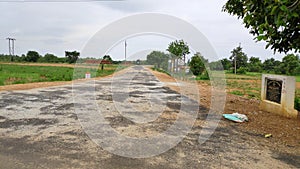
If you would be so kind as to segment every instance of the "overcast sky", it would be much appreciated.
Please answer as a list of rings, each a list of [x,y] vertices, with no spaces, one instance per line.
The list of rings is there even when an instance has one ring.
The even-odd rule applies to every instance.
[[[230,55],[230,51],[241,43],[244,51],[249,57],[253,56],[262,58],[262,60],[273,57],[280,60],[284,54],[278,54],[274,55],[270,49],[265,49],[265,42],[256,43],[253,39],[253,37],[237,18],[221,11],[223,5],[225,4],[226,0],[191,0],[187,1],[179,0],[136,0],[114,1],[82,1],[70,0],[72,1],[64,0],[60,2],[32,2],[36,0],[28,2],[7,1],[0,0],[1,21],[0,24],[0,53],[8,54],[8,44],[7,37],[11,37],[16,39],[15,54],[19,55],[24,54],[29,50],[33,50],[37,51],[42,55],[48,53],[52,53],[59,56],[64,56],[64,51],[74,51],[72,50],[82,51],[88,41],[102,28],[117,20],[130,15],[148,12],[166,14],[174,16],[184,20],[195,26],[201,32],[206,36],[215,50],[219,58],[228,58]],[[161,50],[165,50],[172,40],[165,37],[153,36],[148,35],[127,39],[128,46],[127,47],[128,55],[135,59],[141,57],[153,49]],[[124,45],[121,43],[109,51],[114,60],[124,59]]]

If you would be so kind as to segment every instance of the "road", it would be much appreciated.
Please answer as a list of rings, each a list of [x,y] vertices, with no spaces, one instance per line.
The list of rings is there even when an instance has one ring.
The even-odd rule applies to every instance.
[[[199,134],[205,124],[208,111],[205,107],[201,107],[194,101],[168,88],[153,75],[146,67],[136,66],[128,69],[117,76],[94,81],[89,81],[56,87],[41,88],[21,91],[5,91],[0,93],[0,169],[47,168],[101,168],[105,169],[124,168],[236,168],[299,168],[299,157],[286,155],[275,151],[249,133],[239,131],[235,124],[222,120],[209,139],[203,145],[198,142]],[[165,132],[177,123],[179,119],[179,127],[171,130],[167,135],[163,135],[166,140],[153,140],[146,144],[141,145],[137,142],[132,142],[117,138],[113,133],[128,137],[146,140]],[[182,134],[189,131],[182,141],[173,138],[178,135]],[[168,147],[170,141],[174,141],[177,143]],[[191,128],[183,128],[191,124]],[[157,150],[152,146],[157,145]]]

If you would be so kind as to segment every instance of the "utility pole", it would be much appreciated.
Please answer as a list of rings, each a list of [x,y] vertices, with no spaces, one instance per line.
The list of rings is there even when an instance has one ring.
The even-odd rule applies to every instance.
[[[13,61],[14,52],[15,50],[14,49],[15,47],[14,42],[17,40],[13,38],[8,38],[10,37],[6,38],[8,40],[9,54],[11,57],[11,61]]]
[[[12,39],[14,38],[10,39],[12,40],[12,54],[14,57],[14,50],[15,52],[14,47],[14,43],[16,39]]]
[[[125,39],[125,65],[126,63],[127,51],[127,43]]]
[[[234,59],[235,65],[234,63],[235,67],[235,75],[237,72],[237,56],[236,53],[234,58],[235,60]],[[241,43],[239,43],[239,49],[241,47]]]
[[[237,56],[235,54],[234,60],[235,58],[234,62],[235,68],[235,75],[237,71],[237,66],[236,59],[237,61]]]

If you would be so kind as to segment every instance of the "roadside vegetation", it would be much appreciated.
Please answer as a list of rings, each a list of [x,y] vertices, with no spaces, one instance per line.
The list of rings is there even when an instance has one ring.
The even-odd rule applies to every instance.
[[[146,64],[154,65],[153,69],[173,76],[177,78],[186,77],[182,74],[189,75],[188,79],[192,78],[202,83],[210,84],[209,79],[209,72],[214,71],[214,72],[225,71],[227,90],[227,92],[232,94],[250,98],[260,99],[261,91],[261,78],[263,73],[295,76],[297,84],[295,99],[295,108],[300,111],[300,60],[299,55],[293,54],[288,54],[283,57],[281,61],[270,58],[263,61],[258,57],[251,56],[250,58],[243,52],[243,48],[239,45],[231,51],[231,55],[227,58],[211,62],[203,56],[200,52],[197,52],[185,63],[186,56],[189,52],[189,46],[182,40],[177,40],[170,43],[168,48],[165,50],[170,52],[166,53],[159,51],[152,51],[147,57]]]
[[[125,67],[119,63],[122,61],[113,61],[109,55],[106,55],[101,58],[95,58],[91,57],[85,58],[79,58],[80,53],[76,51],[65,51],[65,57],[59,57],[48,53],[43,56],[36,51],[28,51],[27,53],[20,56],[16,55],[8,55],[0,54],[0,85],[20,84],[38,82],[63,81],[68,81],[85,78],[85,75],[88,71],[91,75],[91,77],[100,77],[109,75],[114,73],[117,69],[119,70]],[[75,66],[75,63],[79,63],[81,66]]]
[[[45,66],[20,65],[12,64],[0,64],[0,85],[20,84],[36,82],[40,82],[63,81],[69,81],[77,79],[81,79],[85,78],[85,73],[90,71],[92,77],[100,77],[109,75],[114,73],[118,67],[120,69],[117,65],[109,64],[111,65],[106,65],[103,71],[100,67],[96,68],[94,67],[88,68],[77,68],[74,75],[74,68],[72,67]]]

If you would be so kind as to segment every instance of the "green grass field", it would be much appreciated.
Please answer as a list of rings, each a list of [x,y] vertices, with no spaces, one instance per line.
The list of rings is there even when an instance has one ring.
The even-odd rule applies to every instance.
[[[226,88],[228,92],[229,93],[233,94],[250,98],[255,98],[260,99],[261,91],[261,81],[262,73],[252,72],[248,72],[245,74],[234,74],[230,71],[226,71],[225,73],[226,83]],[[209,80],[202,80],[202,79],[198,77],[197,76],[195,80],[196,80],[200,81],[204,83],[210,84]],[[221,71],[212,71],[217,78],[220,75],[221,78],[222,72]],[[300,87],[296,88],[296,97],[300,97]],[[299,76],[295,76],[296,78],[296,82],[300,82],[300,74]]]
[[[41,66],[16,65],[10,64],[0,64],[0,85],[19,84],[37,82],[61,81],[69,81],[77,79],[85,78],[85,72],[91,72],[91,77],[97,77],[109,75],[115,72],[119,65],[105,65],[104,70],[93,68],[76,68],[76,69],[68,67]]]
[[[261,81],[262,73],[257,73],[247,72],[246,74],[242,75],[234,74],[230,72],[226,72],[225,74],[226,80],[226,87],[228,92],[232,94],[250,98],[253,98],[260,99],[261,91]],[[297,86],[295,94],[296,94],[295,101],[295,108],[299,110],[300,110],[300,90],[299,85]],[[299,76],[295,76],[296,78],[296,82],[299,83],[300,81],[300,74]]]

